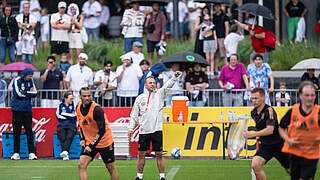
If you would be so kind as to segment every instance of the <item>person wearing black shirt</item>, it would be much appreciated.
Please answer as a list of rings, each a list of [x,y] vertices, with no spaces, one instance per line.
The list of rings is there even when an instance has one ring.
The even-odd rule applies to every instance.
[[[231,7],[232,19],[240,20],[239,19],[238,11],[237,8],[239,7],[238,3],[239,5],[239,0],[234,0],[234,2]]]
[[[251,138],[258,138],[257,143],[259,143],[259,148],[256,153],[252,161],[252,167],[257,179],[261,179],[266,180],[266,175],[262,168],[262,166],[268,162],[272,157],[275,157],[285,169],[288,173],[290,172],[289,165],[289,158],[287,154],[280,152],[283,145],[283,141],[280,136],[278,130],[279,126],[278,124],[277,115],[275,111],[272,107],[265,104],[265,90],[262,88],[254,88],[252,91],[252,101],[255,108],[251,111],[251,115],[255,122],[256,126],[256,132],[252,132],[244,131],[244,137],[248,139]]]

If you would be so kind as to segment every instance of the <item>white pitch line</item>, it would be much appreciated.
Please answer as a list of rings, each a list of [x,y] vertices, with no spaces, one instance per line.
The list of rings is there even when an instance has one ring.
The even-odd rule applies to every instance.
[[[172,180],[174,179],[174,177],[179,170],[181,166],[175,166],[171,168],[167,175],[167,178],[165,179]]]
[[[30,177],[30,179],[49,179],[46,177]]]

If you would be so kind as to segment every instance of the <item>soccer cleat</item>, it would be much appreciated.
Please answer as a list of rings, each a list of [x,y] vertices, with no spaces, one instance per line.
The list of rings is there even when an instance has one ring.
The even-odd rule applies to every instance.
[[[65,157],[63,157],[63,160],[69,160],[69,156],[68,155]]]
[[[33,153],[30,153],[29,156],[29,160],[37,160],[37,156]]]
[[[20,158],[20,157],[19,153],[15,153],[11,156],[11,160],[19,160]]]
[[[63,158],[68,157],[68,152],[66,151],[64,151],[60,153],[60,156]]]
[[[144,179],[140,179],[139,177],[136,177],[135,180],[142,180]]]

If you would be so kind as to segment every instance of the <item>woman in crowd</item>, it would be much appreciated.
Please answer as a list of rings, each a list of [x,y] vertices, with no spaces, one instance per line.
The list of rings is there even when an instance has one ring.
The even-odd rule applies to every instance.
[[[198,18],[194,28],[197,32],[196,36],[194,52],[199,54],[203,56],[204,58],[206,57],[204,52],[203,51],[203,40],[199,40],[201,39],[200,36],[200,30],[202,26],[203,20],[204,15],[208,14],[208,15],[210,14],[210,10],[208,6],[205,6],[203,9],[202,7],[201,14]]]

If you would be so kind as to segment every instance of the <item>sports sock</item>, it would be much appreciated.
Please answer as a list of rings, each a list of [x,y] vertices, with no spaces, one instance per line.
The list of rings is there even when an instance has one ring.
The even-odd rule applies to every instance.
[[[140,179],[143,179],[143,173],[137,173],[137,177]]]
[[[160,179],[163,178],[165,178],[165,173],[160,173]]]

